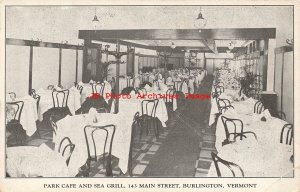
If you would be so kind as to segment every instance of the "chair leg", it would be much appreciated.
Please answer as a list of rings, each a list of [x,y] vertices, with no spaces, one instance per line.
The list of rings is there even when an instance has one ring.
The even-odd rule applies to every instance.
[[[149,131],[149,122],[146,118],[146,134],[148,137]]]
[[[106,172],[106,176],[112,176],[113,175],[112,172],[111,158],[111,154],[109,154],[107,158]]]

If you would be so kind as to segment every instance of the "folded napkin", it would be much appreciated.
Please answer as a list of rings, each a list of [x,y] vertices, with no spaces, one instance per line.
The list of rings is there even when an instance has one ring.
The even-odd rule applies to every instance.
[[[93,115],[97,113],[96,108],[91,107],[88,113],[89,115]]]
[[[134,90],[133,89],[130,93],[131,99],[135,99],[136,98],[136,94]]]
[[[78,83],[78,85],[82,86],[83,84],[82,80],[81,82]]]
[[[92,123],[93,121],[95,124],[98,120],[97,119],[97,110],[96,109],[92,107],[92,109],[91,107],[88,113],[89,119]]]
[[[145,91],[150,91],[151,89],[151,88],[147,83],[144,88],[147,90]]]
[[[270,119],[272,117],[268,109],[265,109],[258,117],[259,119],[263,121],[267,121],[267,119]]]

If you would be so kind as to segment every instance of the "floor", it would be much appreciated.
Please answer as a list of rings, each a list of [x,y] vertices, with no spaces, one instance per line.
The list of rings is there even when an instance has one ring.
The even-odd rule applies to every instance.
[[[136,137],[133,145],[133,177],[205,177],[212,163],[211,156],[211,152],[215,152],[214,143],[215,139],[214,128],[209,128],[208,123],[210,108],[210,100],[190,99],[185,101],[175,112],[171,112],[167,127],[160,130],[160,135],[158,140],[151,131],[148,136],[143,135],[142,138]],[[36,134],[32,137],[27,139],[26,145],[32,145],[37,146],[44,142],[52,148],[54,148],[54,144],[51,142],[53,133],[47,127],[45,123],[41,122],[38,126],[40,129],[40,137]],[[203,80],[201,87],[195,89],[195,93],[204,94],[210,94],[213,78],[209,76]],[[105,177],[105,170],[101,162],[93,162],[90,177]],[[128,175],[122,175],[118,167],[118,159],[113,157],[113,173],[114,177],[121,177]]]

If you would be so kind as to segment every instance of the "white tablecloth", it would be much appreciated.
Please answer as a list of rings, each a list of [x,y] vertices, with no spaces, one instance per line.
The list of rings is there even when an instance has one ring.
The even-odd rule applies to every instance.
[[[119,99],[119,113],[122,114],[128,114],[129,117],[133,116],[136,112],[139,112],[141,116],[142,112],[142,109],[141,104],[144,99],[137,99],[131,98],[133,99]],[[167,110],[165,103],[163,99],[159,99],[159,100],[156,111],[156,116],[161,122],[163,127],[166,127],[166,124],[165,124],[168,119],[168,115]],[[114,103],[113,102],[111,113],[114,113],[115,111]]]
[[[35,132],[37,129],[36,124],[36,120],[38,120],[37,107],[36,100],[31,97],[31,96],[28,95],[22,98],[16,98],[15,102],[16,101],[23,101],[24,103],[24,104],[20,120],[20,122],[23,127],[23,128],[28,136],[32,136]],[[10,102],[12,101],[8,101],[6,102]]]
[[[255,133],[257,137],[258,142],[261,144],[268,144],[272,143],[275,144],[279,143],[281,131],[283,126],[288,123],[280,119],[272,117],[266,119],[268,120],[264,121],[261,121],[259,115],[257,114],[253,114],[249,115],[245,114],[229,114],[230,110],[223,115],[229,118],[233,118],[242,120],[244,125],[244,132],[247,131],[251,131]],[[216,141],[215,146],[218,151],[222,149],[222,143],[226,137],[225,134],[225,130],[220,116],[217,123],[216,130]],[[250,136],[248,137],[254,137],[250,134],[246,134]],[[232,130],[230,125],[228,129]]]
[[[34,177],[38,176],[49,177],[72,177],[76,175],[69,174],[69,170],[66,164],[66,162],[62,155],[55,151],[52,151],[49,147],[43,144],[40,147],[26,146],[10,147],[6,149],[7,155],[7,173],[12,177]]]
[[[290,163],[290,158],[293,153],[292,146],[284,144],[279,143],[279,141],[275,144],[262,144],[258,143],[254,138],[248,138],[241,141],[240,140],[234,143],[226,145],[221,149],[217,155],[221,158],[227,161],[235,163],[241,167],[244,172],[244,177],[293,177],[293,165],[291,161]],[[232,174],[228,168],[219,163],[219,165],[222,177],[232,177]],[[208,177],[217,177],[216,169],[214,163],[212,162],[208,175]],[[241,176],[240,172],[235,172],[240,178]]]
[[[85,101],[87,97],[91,97],[92,95],[92,86],[89,84],[81,84],[82,87],[83,85],[83,89],[81,95],[81,100],[80,98],[81,104]],[[103,93],[104,99],[107,103],[108,101],[109,100],[105,97],[106,93],[111,93],[112,89],[112,88],[109,82],[105,81],[105,85]]]
[[[37,91],[37,94],[41,96],[39,106],[38,114],[38,118],[41,122],[43,119],[43,114],[50,109],[53,108],[52,90],[47,90],[41,89]],[[69,89],[69,94],[68,101],[67,105],[72,115],[74,115],[76,110],[78,110],[81,106],[81,96],[79,90],[73,87],[74,88]]]
[[[65,137],[69,137],[74,144],[76,145],[69,163],[69,169],[72,174],[77,174],[80,167],[85,164],[88,156],[86,142],[84,132],[84,127],[87,125],[102,126],[110,124],[116,125],[116,129],[112,149],[112,155],[116,156],[119,160],[119,166],[123,173],[126,173],[128,168],[128,161],[130,145],[131,135],[131,128],[133,117],[126,114],[118,114],[102,113],[97,115],[98,122],[93,124],[92,118],[88,114],[82,115],[68,116],[61,120],[57,122],[58,130],[56,136],[53,137],[53,142],[56,144],[55,147],[57,149],[60,141]],[[103,141],[104,137],[99,137],[95,136],[95,140]],[[101,155],[103,151],[98,148],[97,149],[97,155]]]
[[[250,98],[249,98],[244,101],[233,101],[232,94],[237,90],[225,90],[225,92],[220,95],[219,98],[222,99],[228,99],[231,103],[231,104],[234,108],[235,111],[240,114],[249,114],[253,113],[255,103],[257,100]],[[216,100],[214,97],[212,100],[211,98],[211,108],[210,113],[209,126],[211,126],[215,121],[215,115],[219,112]]]

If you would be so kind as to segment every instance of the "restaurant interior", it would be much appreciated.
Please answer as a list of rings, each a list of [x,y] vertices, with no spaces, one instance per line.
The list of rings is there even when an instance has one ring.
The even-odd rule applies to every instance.
[[[6,177],[16,178],[23,177],[294,177],[294,41],[293,6],[133,6],[61,6],[6,6],[5,73],[5,147]]]

